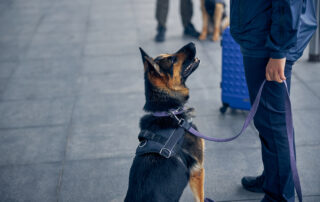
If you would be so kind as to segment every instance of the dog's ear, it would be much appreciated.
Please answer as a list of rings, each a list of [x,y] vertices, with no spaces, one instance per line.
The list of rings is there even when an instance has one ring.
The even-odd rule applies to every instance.
[[[150,71],[154,71],[158,74],[160,75],[160,69],[159,65],[155,62],[154,61],[150,56],[148,56],[146,52],[140,47],[140,49],[139,47],[141,53],[142,59],[144,65],[145,71],[150,70]]]

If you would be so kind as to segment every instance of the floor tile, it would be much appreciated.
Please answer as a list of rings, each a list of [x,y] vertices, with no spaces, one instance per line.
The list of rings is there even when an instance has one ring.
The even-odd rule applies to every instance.
[[[12,78],[8,84],[6,90],[2,96],[2,100],[31,100],[44,98],[48,99],[53,98],[76,96],[76,88],[75,79],[70,79],[59,78],[55,79],[49,78],[51,79],[45,78]]]
[[[27,128],[7,130],[0,130],[0,152],[2,156],[0,160],[0,165],[9,165],[38,163],[49,162],[58,162],[63,160],[66,147],[67,134],[66,133],[66,126],[60,126],[56,127],[32,128]]]
[[[26,60],[22,60],[19,65],[17,69],[14,73],[13,77],[25,79],[26,78],[34,78],[53,79],[51,78],[60,79],[64,79],[66,80],[70,78],[74,78],[76,77],[78,72],[80,72],[81,66],[81,60],[78,58],[62,58],[58,59],[54,58],[56,59],[42,59]]]
[[[101,123],[118,123],[125,122],[129,119],[134,117],[139,118],[143,113],[142,109],[144,104],[144,94],[140,93],[129,93],[127,94],[110,94],[100,95],[80,96],[75,106],[73,117],[73,123],[94,123],[96,122]]]
[[[138,140],[139,128],[139,118],[134,118],[120,123],[115,121],[107,123],[83,124],[77,124],[73,125],[69,137],[68,141],[67,154],[66,158],[69,160],[90,159],[94,159],[110,157],[129,156],[133,156],[136,148],[139,142]]]
[[[139,52],[136,53],[132,55],[118,56],[105,56],[89,57],[85,57],[83,60],[83,68],[81,72],[83,75],[92,74],[104,74],[112,72],[122,72],[123,74],[127,74],[128,76],[133,72],[139,72],[139,74],[143,75],[143,65],[141,57]],[[127,62],[130,61],[129,63]]]
[[[65,165],[63,178],[62,181],[61,193],[59,199],[64,202],[75,201],[81,202],[90,201],[100,202],[105,201],[114,201],[118,202],[123,201],[126,193],[129,173],[129,171],[132,160],[131,158],[112,158],[108,159],[103,159],[80,161],[73,161],[69,162]]]
[[[24,101],[4,102],[0,102],[0,128],[12,128],[30,126],[41,126],[59,124],[65,124],[69,123],[71,117],[72,109],[73,102],[74,98],[65,98],[63,99],[44,100],[32,101]]]
[[[128,93],[137,93],[144,94],[144,88],[143,69],[138,69],[141,71],[131,72],[119,72],[121,71],[113,72],[109,72],[102,75],[87,75],[81,76],[78,80],[78,84],[80,89],[79,92],[81,94],[98,94],[115,93],[119,93],[123,94]],[[113,88],[107,88],[112,87]]]
[[[26,201],[42,201],[53,202],[57,201],[57,197],[56,193],[58,182],[60,170],[61,168],[59,164],[37,164],[33,165],[19,166],[14,166],[0,167],[0,197],[2,201],[15,201],[19,202]]]
[[[18,65],[18,61],[11,61],[7,62],[0,62],[0,79],[3,78],[8,78],[12,76],[13,72],[17,69]]]

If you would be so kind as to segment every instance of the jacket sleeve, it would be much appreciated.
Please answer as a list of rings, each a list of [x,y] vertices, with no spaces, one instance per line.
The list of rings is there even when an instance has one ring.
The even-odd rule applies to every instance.
[[[303,0],[272,0],[272,8],[271,19],[272,19],[270,32],[267,39],[266,47],[270,49],[270,57],[276,59],[282,58],[286,57],[286,54],[291,47],[295,46],[296,43],[300,17],[302,8]]]

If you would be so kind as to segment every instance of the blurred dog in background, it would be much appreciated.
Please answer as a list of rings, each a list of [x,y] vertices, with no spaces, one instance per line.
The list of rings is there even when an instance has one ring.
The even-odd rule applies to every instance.
[[[212,37],[212,41],[216,41],[219,40],[221,34],[226,27],[229,26],[229,19],[226,14],[226,11],[225,6],[226,8],[225,0],[201,0],[201,8],[203,21],[203,25],[201,34],[199,37],[200,40],[205,40],[207,37],[208,33],[213,33]]]

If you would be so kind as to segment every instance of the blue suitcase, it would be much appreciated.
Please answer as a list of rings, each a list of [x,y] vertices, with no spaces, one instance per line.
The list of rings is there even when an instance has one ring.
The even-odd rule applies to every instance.
[[[240,51],[240,46],[235,42],[230,33],[230,29],[228,27],[224,32],[222,36],[221,44],[222,48],[222,79],[221,86],[222,94],[221,96],[223,105],[220,109],[220,113],[225,113],[228,107],[235,109],[248,110],[251,108],[248,90],[245,77],[242,55]]]

